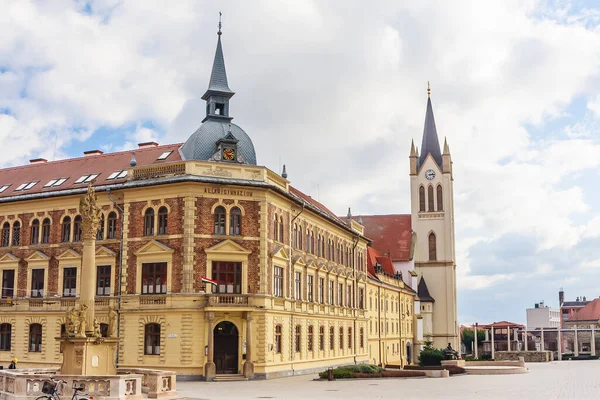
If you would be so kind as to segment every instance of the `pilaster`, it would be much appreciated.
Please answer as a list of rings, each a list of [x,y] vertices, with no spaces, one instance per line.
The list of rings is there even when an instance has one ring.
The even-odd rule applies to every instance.
[[[184,201],[183,230],[183,262],[182,287],[184,293],[194,293],[194,239],[196,216],[195,196],[191,194],[186,194]]]

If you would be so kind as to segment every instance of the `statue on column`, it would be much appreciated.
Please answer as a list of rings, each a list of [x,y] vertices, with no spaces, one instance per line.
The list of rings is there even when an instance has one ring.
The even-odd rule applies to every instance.
[[[87,314],[88,306],[84,304],[80,306],[80,308],[78,312],[78,331],[76,336],[79,337],[86,337],[86,332],[85,334],[86,326]]]
[[[70,307],[66,309],[65,326],[65,335],[68,337],[74,336],[76,332],[77,328],[77,313],[74,307]]]
[[[93,327],[94,327],[94,331],[93,335],[95,338],[99,338],[102,337],[100,325],[100,323],[97,318],[94,318]]]
[[[88,186],[88,190],[85,196],[81,198],[79,207],[82,218],[82,231],[84,239],[95,239],[102,215],[101,209],[97,204],[97,197],[92,185],[91,181]]]

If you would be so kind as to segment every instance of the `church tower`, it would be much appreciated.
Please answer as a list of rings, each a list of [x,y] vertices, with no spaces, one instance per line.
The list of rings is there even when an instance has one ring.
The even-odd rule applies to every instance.
[[[456,290],[456,274],[453,185],[452,163],[448,143],[444,140],[443,153],[441,152],[428,86],[428,95],[424,129],[420,153],[412,142],[410,157],[411,213],[411,224],[417,238],[414,260],[416,271],[419,277],[419,296],[428,297],[421,302],[421,312],[424,319],[424,339],[433,341],[435,348],[445,348],[449,342],[455,350],[459,348]]]

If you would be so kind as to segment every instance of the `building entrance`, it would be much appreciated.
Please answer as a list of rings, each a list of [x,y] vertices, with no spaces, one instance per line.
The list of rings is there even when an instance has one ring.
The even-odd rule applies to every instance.
[[[228,321],[222,321],[214,329],[214,361],[217,374],[238,374],[238,329],[234,324]]]

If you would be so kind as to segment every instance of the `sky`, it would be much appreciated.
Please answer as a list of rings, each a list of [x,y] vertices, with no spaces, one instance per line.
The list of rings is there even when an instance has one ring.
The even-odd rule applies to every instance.
[[[411,139],[420,145],[425,114],[427,81],[431,82],[432,100],[439,137],[447,138],[453,158],[459,323],[507,320],[525,323],[525,310],[540,301],[557,307],[559,288],[564,288],[566,299],[600,296],[600,49],[600,6],[596,0],[406,1],[261,0],[257,1],[165,1],[0,0],[0,148],[4,149],[0,167],[24,164],[34,157],[52,160],[80,156],[87,150],[113,151],[137,148],[137,143],[154,140],[162,144],[183,142],[198,128],[205,113],[201,97],[207,87],[214,54],[219,10],[223,12],[223,47],[230,88],[237,93],[230,102],[232,117],[253,139],[259,164],[278,172],[285,163],[292,184],[343,216],[351,206],[353,215],[409,213],[409,154]]]

